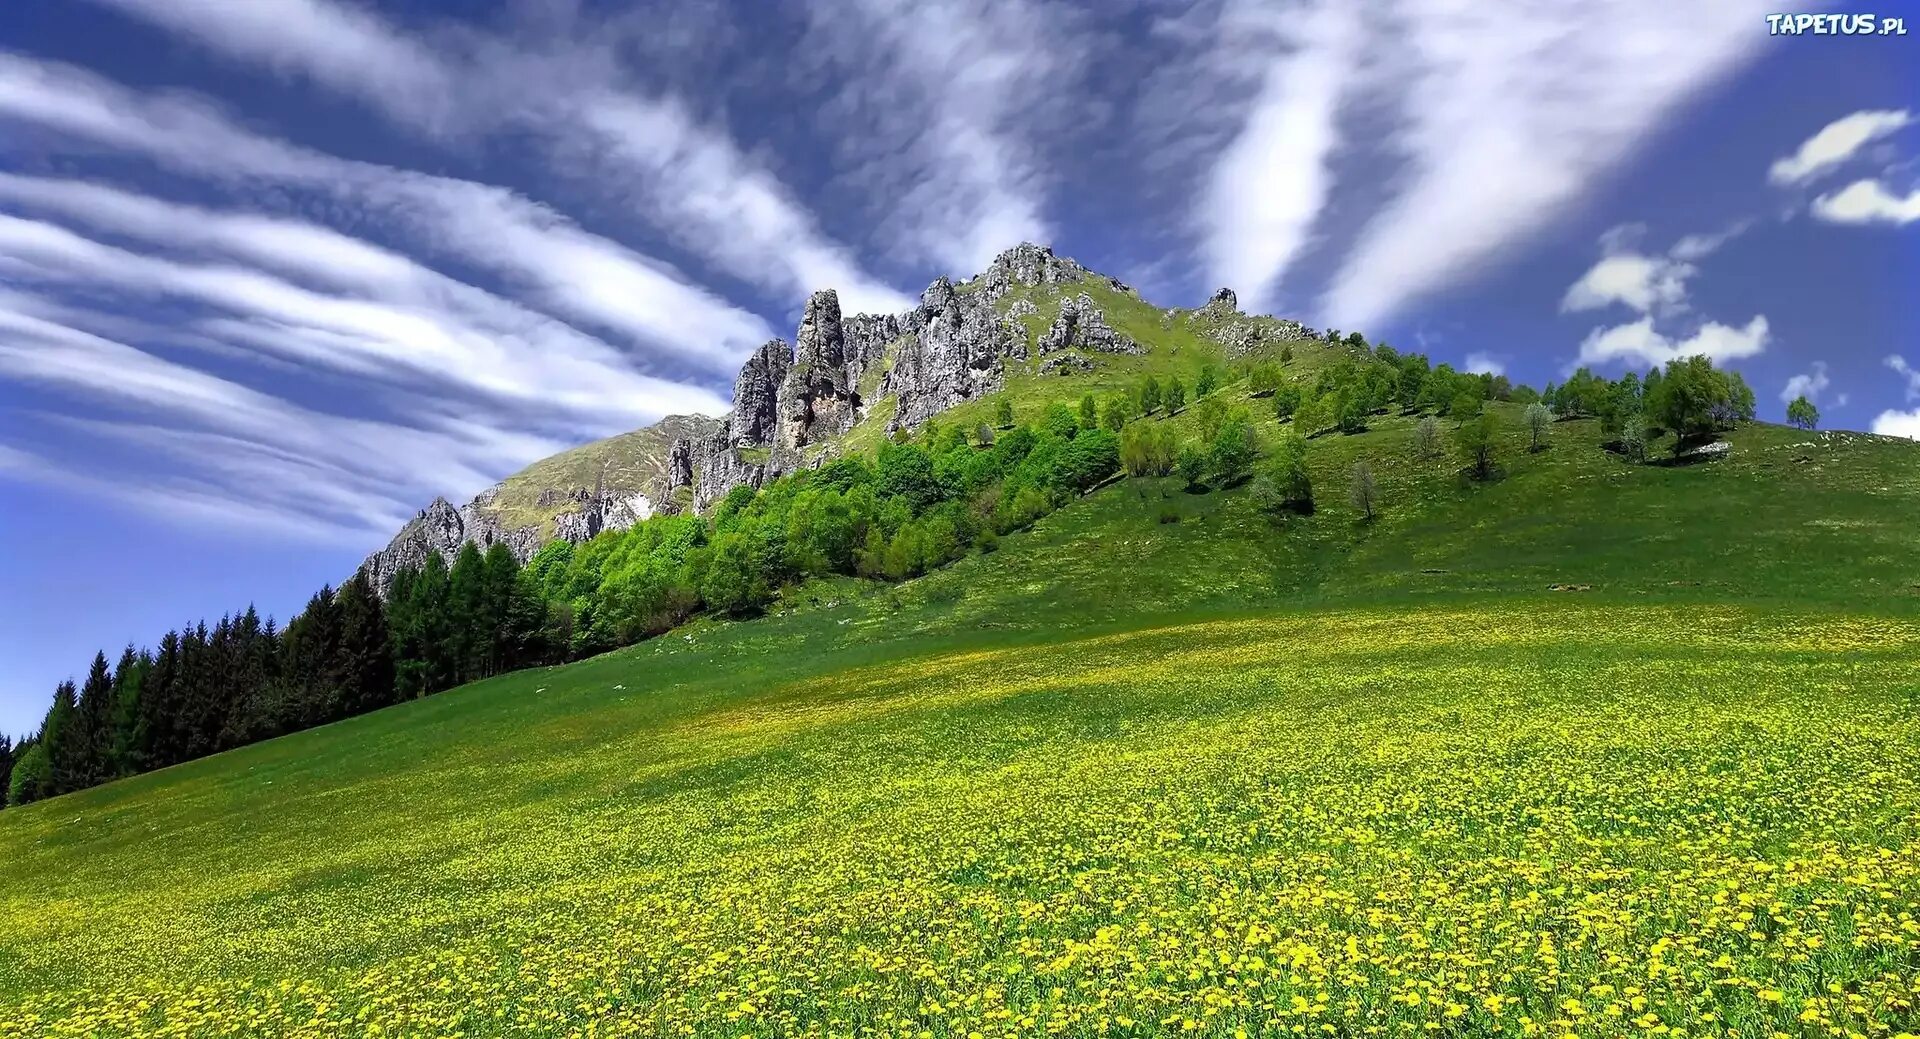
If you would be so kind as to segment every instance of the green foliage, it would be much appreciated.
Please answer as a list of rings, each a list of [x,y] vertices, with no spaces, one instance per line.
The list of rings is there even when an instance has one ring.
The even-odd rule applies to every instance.
[[[1676,434],[1674,453],[1679,453],[1684,447],[1753,417],[1755,404],[1753,393],[1739,374],[1717,369],[1704,354],[1669,362],[1657,385],[1646,392],[1646,406],[1649,416]]]
[[[1079,431],[1081,426],[1074,413],[1061,403],[1053,402],[1048,405],[1044,411],[1038,428],[1041,433],[1065,440],[1072,439]]]
[[[1256,497],[1256,504],[1267,511],[1289,511],[1305,515],[1314,512],[1314,498],[1311,474],[1307,464],[1307,445],[1304,437],[1293,431],[1282,435],[1274,446],[1270,470],[1265,488]]]
[[[1083,394],[1079,402],[1078,411],[1078,422],[1080,427],[1084,429],[1091,429],[1098,425],[1098,407],[1091,392]]]
[[[1416,459],[1430,459],[1438,456],[1441,452],[1441,433],[1438,421],[1431,415],[1421,417],[1413,427],[1410,437],[1411,452]]]
[[[1805,395],[1801,393],[1787,407],[1787,417],[1790,424],[1804,430],[1812,430],[1817,427],[1819,420],[1818,410]]]
[[[1173,430],[1165,424],[1151,423],[1136,423],[1126,427],[1121,436],[1119,453],[1121,463],[1129,475],[1134,477],[1165,476],[1172,472],[1177,459],[1178,450]]]
[[[1084,432],[1065,445],[1055,458],[1050,482],[1052,486],[1080,493],[1086,492],[1120,469],[1118,438],[1112,432],[1102,429],[1091,429]]]
[[[1466,422],[1482,415],[1484,399],[1477,390],[1463,389],[1456,394],[1447,407],[1446,416],[1460,422]]]
[[[1228,418],[1210,440],[1207,457],[1207,469],[1222,482],[1232,483],[1245,477],[1250,471],[1259,451],[1256,435],[1246,415],[1242,412]]]
[[[1012,427],[1014,423],[1014,415],[1011,397],[1001,393],[995,400],[995,422],[998,427],[1003,429]]]
[[[1636,412],[1624,421],[1619,438],[1621,452],[1628,460],[1637,464],[1645,461],[1648,453],[1649,432],[1646,420]]]
[[[1196,443],[1188,442],[1181,445],[1176,456],[1174,471],[1183,481],[1189,489],[1201,487],[1209,465],[1208,453]]]
[[[55,794],[51,759],[43,736],[42,741],[31,744],[18,758],[12,767],[7,794],[7,805],[20,806]]]
[[[1101,427],[1111,432],[1118,433],[1126,426],[1131,417],[1132,404],[1126,394],[1115,393],[1108,396],[1101,410]]]
[[[1213,393],[1218,384],[1217,374],[1212,364],[1206,364],[1201,367],[1194,389],[1194,398],[1198,400],[1206,397]]]
[[[1273,395],[1275,419],[1283,422],[1294,418],[1301,405],[1301,390],[1297,385],[1289,383],[1276,388]]]
[[[1528,433],[1530,451],[1539,451],[1545,446],[1546,436],[1553,420],[1553,412],[1547,407],[1537,401],[1527,405],[1523,414],[1523,421]]]
[[[1496,449],[1495,428],[1492,415],[1482,413],[1476,417],[1465,420],[1454,430],[1454,442],[1457,450],[1464,457],[1469,474],[1479,480],[1487,480],[1493,476],[1496,466]]]
[[[1282,366],[1291,364],[1294,359],[1294,354],[1291,342],[1282,346],[1279,360]]]
[[[1139,410],[1142,415],[1151,416],[1161,408],[1163,396],[1161,387],[1155,376],[1147,375],[1142,381],[1138,390]]]
[[[1271,363],[1263,362],[1252,366],[1248,376],[1249,391],[1251,396],[1262,397],[1274,394],[1280,387],[1282,380],[1282,372],[1280,367]]]
[[[1185,406],[1186,400],[1186,389],[1178,377],[1174,376],[1170,379],[1165,392],[1165,402],[1168,413],[1173,414],[1180,412]]]

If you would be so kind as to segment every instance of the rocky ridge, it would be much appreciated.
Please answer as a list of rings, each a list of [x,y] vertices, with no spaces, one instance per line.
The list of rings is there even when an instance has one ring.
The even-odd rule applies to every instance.
[[[1131,288],[1030,242],[1001,253],[981,275],[957,285],[942,276],[927,287],[914,309],[898,315],[843,315],[835,290],[817,291],[807,300],[792,345],[776,338],[748,356],[734,380],[734,408],[720,419],[676,415],[626,437],[637,440],[605,458],[590,490],[580,477],[589,457],[544,480],[575,479],[573,486],[543,486],[526,502],[529,469],[457,508],[438,498],[363,564],[383,591],[402,568],[421,566],[431,551],[450,558],[463,544],[506,544],[523,562],[548,540],[584,541],[603,531],[625,529],[658,512],[710,509],[736,486],[753,486],[830,458],[837,441],[888,396],[895,402],[886,430],[913,429],[954,406],[996,392],[1005,384],[1008,362],[1045,357],[1038,370],[1062,374],[1093,367],[1085,353],[1134,354],[1145,348],[1110,327],[1094,300],[1084,292],[1062,296],[1058,313],[1043,335],[1031,337],[1020,319],[1039,313],[1030,298],[997,306],[1010,292],[1035,287],[1069,288],[1095,280],[1127,294]],[[1202,311],[1243,337],[1253,325],[1239,320],[1233,293],[1223,288]],[[504,508],[509,490],[521,507]],[[619,479],[606,479],[616,461]]]

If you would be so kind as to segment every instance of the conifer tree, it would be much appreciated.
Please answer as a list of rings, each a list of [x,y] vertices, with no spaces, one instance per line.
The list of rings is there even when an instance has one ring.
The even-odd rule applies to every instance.
[[[83,737],[77,726],[77,690],[70,680],[59,683],[52,703],[41,727],[40,742],[45,746],[49,769],[46,796],[58,795],[78,788],[85,769]]]
[[[79,789],[99,784],[110,777],[108,764],[112,743],[111,723],[113,699],[111,674],[104,653],[97,652],[79,694],[73,728],[73,736],[76,785],[68,789]]]

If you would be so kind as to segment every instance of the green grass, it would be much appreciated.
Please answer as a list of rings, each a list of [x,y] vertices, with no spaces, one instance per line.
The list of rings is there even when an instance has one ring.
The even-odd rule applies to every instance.
[[[1320,506],[1311,516],[1264,516],[1243,486],[1193,493],[1174,480],[1120,480],[943,570],[897,587],[844,578],[793,588],[760,620],[700,623],[577,665],[525,672],[0,815],[0,1037],[162,1035],[1238,1035],[1890,1035],[1911,1030],[1920,989],[1920,744],[1920,560],[1909,549],[1920,485],[1920,446],[1860,435],[1742,426],[1726,459],[1690,467],[1632,466],[1601,450],[1595,422],[1556,423],[1546,451],[1526,452],[1516,406],[1498,405],[1500,478],[1469,481],[1455,458],[1413,459],[1408,416],[1377,415],[1366,433],[1314,437],[1308,455]],[[1165,349],[1094,373],[1114,383],[1195,360],[1202,345]],[[1346,501],[1347,474],[1364,458],[1380,484],[1380,514],[1369,524]],[[1268,439],[1280,426],[1235,383],[1216,399],[1252,409]],[[1116,293],[1102,301],[1117,329],[1150,316]],[[1338,349],[1307,343],[1295,361],[1303,378]],[[1191,436],[1198,408],[1162,421]],[[1021,408],[1048,399],[1015,377]]]

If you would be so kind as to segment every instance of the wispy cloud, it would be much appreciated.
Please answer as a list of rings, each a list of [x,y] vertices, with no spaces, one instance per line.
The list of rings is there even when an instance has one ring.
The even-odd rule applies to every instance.
[[[1850,160],[1870,144],[1901,130],[1913,122],[1912,113],[1906,110],[1862,110],[1828,124],[1805,141],[1793,154],[1775,161],[1769,169],[1769,180],[1776,185],[1790,185],[1806,183]]]
[[[1878,180],[1859,180],[1834,193],[1823,195],[1815,200],[1810,211],[1819,220],[1838,224],[1866,224],[1881,223],[1901,226],[1920,221],[1920,186],[1901,195]]]
[[[1082,41],[1071,28],[1064,7],[1023,0],[825,0],[805,7],[814,27],[809,41],[844,79],[830,107],[847,132],[836,144],[865,166],[860,177],[876,199],[872,211],[894,248],[909,258],[930,260],[961,271],[981,270],[996,253],[1023,240],[1047,241],[1053,229],[1045,216],[1046,168],[1032,156],[1045,145],[1045,134],[1036,130],[1071,93],[1080,69]]]
[[[1828,372],[1828,365],[1823,361],[1814,361],[1807,372],[1795,374],[1788,379],[1780,392],[1779,397],[1782,403],[1789,403],[1798,397],[1805,395],[1809,400],[1817,403],[1831,384]]]
[[[0,52],[0,117],[34,123],[71,138],[141,154],[170,167],[220,181],[258,182],[334,199],[361,219],[383,223],[429,254],[445,256],[499,275],[555,313],[632,337],[639,344],[665,348],[716,373],[726,373],[772,332],[760,317],[731,305],[664,264],[580,228],[558,214],[511,191],[486,184],[337,158],[249,132],[203,101],[175,96],[144,96],[77,69]]]
[[[1223,150],[1212,170],[1198,213],[1213,281],[1238,286],[1248,310],[1267,310],[1276,284],[1305,245],[1333,186],[1330,159],[1342,140],[1338,111],[1354,78],[1362,29],[1357,5],[1323,1],[1301,13],[1236,2],[1223,14],[1222,25],[1245,45],[1248,37],[1267,40],[1275,52],[1238,136]]]
[[[1511,244],[1542,232],[1641,146],[1673,110],[1756,52],[1766,38],[1751,28],[1768,7],[1759,0],[1699,0],[1669,5],[1653,20],[1636,0],[1560,5],[1447,0],[1435,3],[1396,3],[1389,7],[1393,61],[1379,64],[1372,89],[1394,101],[1403,117],[1389,142],[1401,160],[1398,194],[1372,219],[1343,262],[1323,301],[1324,318],[1344,326],[1364,326],[1404,308],[1409,302],[1476,273]]]
[[[641,203],[635,211],[680,246],[734,276],[796,299],[817,288],[839,288],[850,308],[897,312],[911,305],[910,298],[864,273],[848,250],[822,235],[815,220],[770,171],[752,160],[724,133],[700,123],[676,98],[636,95],[623,84],[617,63],[582,45],[549,55],[470,32],[426,42],[366,11],[328,0],[256,0],[239,19],[216,0],[98,0],[192,39],[234,60],[298,71],[405,127],[440,133],[450,126],[474,133],[511,132],[546,144],[557,171],[588,192]],[[498,73],[504,62],[515,88],[506,95]],[[386,77],[363,75],[370,60],[389,70]],[[273,28],[280,17],[304,34],[291,41],[285,25]],[[596,176],[580,176],[580,162],[591,160]]]

